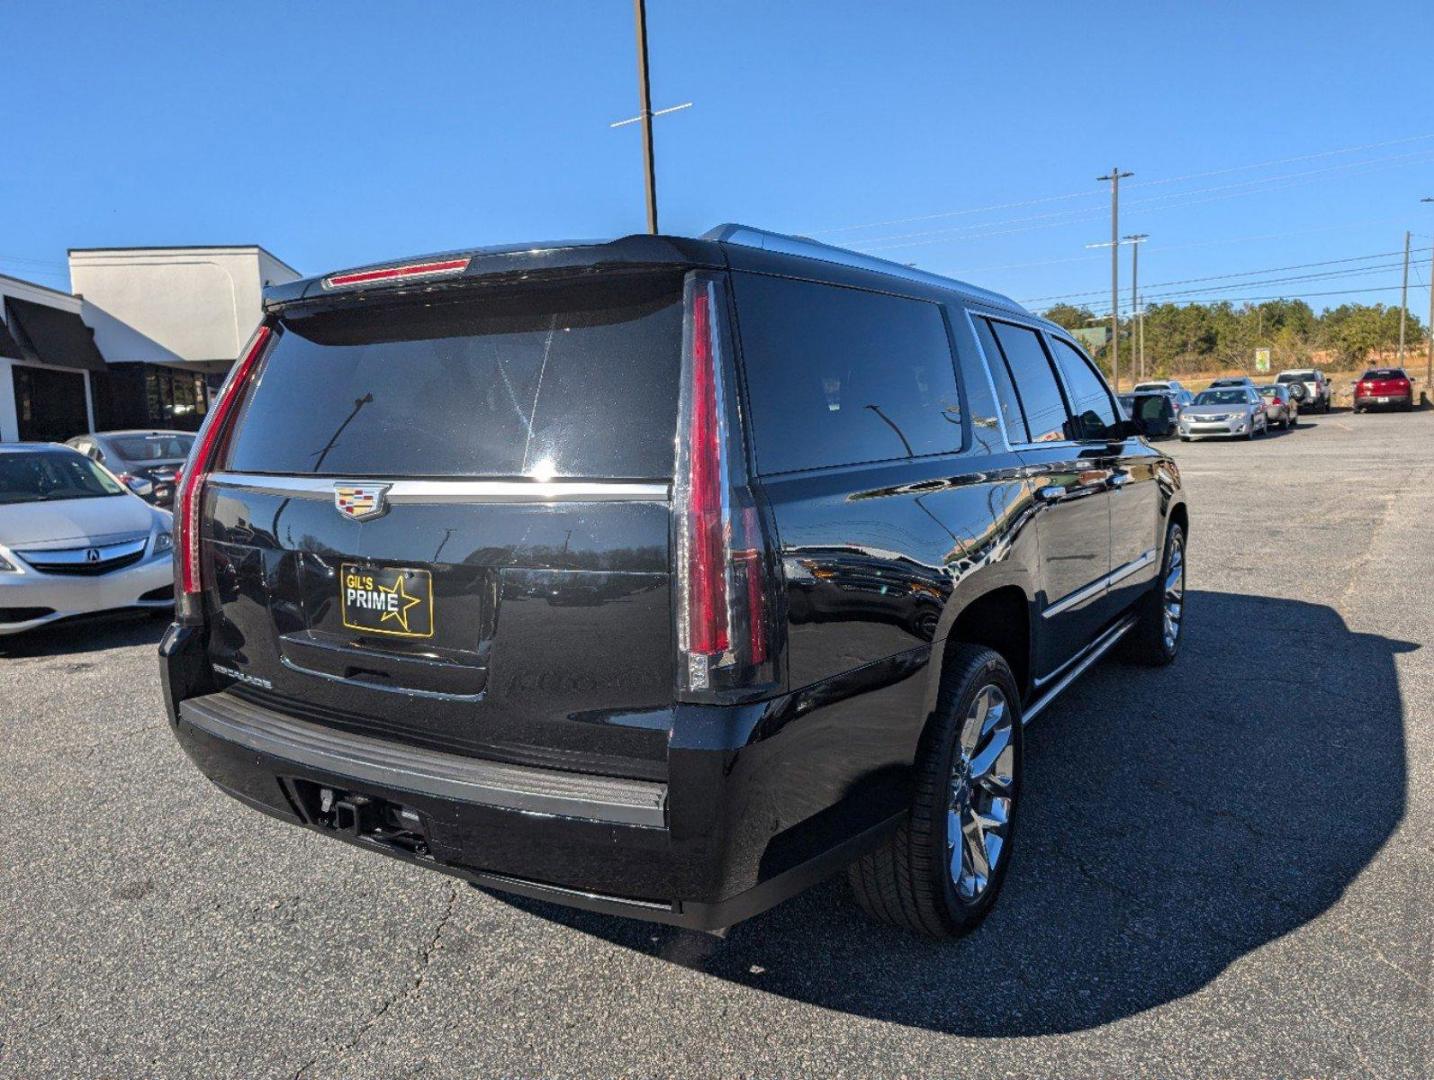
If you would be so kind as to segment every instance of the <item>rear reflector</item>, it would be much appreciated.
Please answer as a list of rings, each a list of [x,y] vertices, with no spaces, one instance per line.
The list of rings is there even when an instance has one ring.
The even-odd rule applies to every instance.
[[[199,545],[200,524],[198,519],[204,482],[235,406],[272,335],[271,327],[261,326],[255,334],[242,358],[232,371],[199,431],[175,493],[174,511],[175,547],[177,555],[177,584],[182,595],[196,595],[202,591]]]
[[[466,270],[471,261],[471,257],[454,258],[336,274],[324,279],[322,283],[324,288],[334,288],[389,281],[397,279],[406,279],[430,277],[460,273]]]

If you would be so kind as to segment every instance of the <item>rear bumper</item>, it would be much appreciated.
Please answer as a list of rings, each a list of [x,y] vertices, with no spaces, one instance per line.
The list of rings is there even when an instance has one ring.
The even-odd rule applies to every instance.
[[[1380,395],[1371,393],[1363,394],[1356,394],[1354,398],[1354,406],[1364,408],[1402,408],[1411,406],[1414,399],[1412,391],[1410,393],[1397,395]]]
[[[173,581],[172,561],[168,552],[157,556],[151,556],[132,566],[94,577],[42,574],[31,570],[18,574],[0,574],[0,609],[49,609],[45,615],[9,623],[0,618],[0,636],[19,633],[62,619],[125,608],[165,608],[173,605],[172,594],[166,593]],[[151,600],[145,596],[165,593]]]
[[[174,626],[161,644],[161,664],[171,724],[185,752],[220,789],[265,813],[354,844],[486,886],[573,906],[703,930],[717,930],[762,911],[834,872],[879,842],[898,822],[909,798],[910,762],[843,778],[834,788],[796,782],[815,767],[821,781],[837,773],[808,759],[821,754],[811,735],[831,729],[835,718],[828,710],[785,700],[750,706],[676,706],[666,781],[640,780],[518,766],[351,734],[286,716],[227,691],[214,691],[196,630]],[[922,710],[903,699],[920,691],[922,662],[856,703],[880,710],[879,697],[903,707],[891,715],[918,728],[893,733],[893,746],[909,734],[913,754]]]

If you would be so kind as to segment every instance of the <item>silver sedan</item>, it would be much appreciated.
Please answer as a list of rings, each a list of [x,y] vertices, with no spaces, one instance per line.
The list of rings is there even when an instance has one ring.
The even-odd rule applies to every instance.
[[[171,514],[146,503],[89,458],[65,446],[39,444],[0,445],[0,636],[17,633],[75,615],[127,608],[166,610],[173,606]]]
[[[1238,386],[1205,390],[1196,396],[1193,403],[1183,410],[1180,417],[1179,432],[1182,441],[1211,437],[1234,437],[1251,439],[1268,431],[1268,417],[1258,391],[1252,386]]]

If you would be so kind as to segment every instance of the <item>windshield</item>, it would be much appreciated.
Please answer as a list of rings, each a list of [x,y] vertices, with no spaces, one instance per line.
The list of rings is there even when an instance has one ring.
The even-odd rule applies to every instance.
[[[1249,403],[1249,398],[1246,391],[1242,389],[1226,389],[1222,390],[1207,390],[1200,393],[1195,399],[1194,405],[1243,405]]]
[[[1299,371],[1282,373],[1277,376],[1277,382],[1282,383],[1316,381],[1316,373],[1312,371]]]
[[[109,440],[120,457],[129,462],[176,460],[186,460],[195,436],[183,434],[157,434],[142,436],[111,436]]]
[[[1371,369],[1365,372],[1362,378],[1365,380],[1381,380],[1402,379],[1405,377],[1404,372],[1400,369],[1394,369],[1384,368],[1382,369]]]
[[[78,453],[50,451],[0,453],[0,504],[11,504],[88,498],[121,495],[124,491],[120,484],[93,462]]]

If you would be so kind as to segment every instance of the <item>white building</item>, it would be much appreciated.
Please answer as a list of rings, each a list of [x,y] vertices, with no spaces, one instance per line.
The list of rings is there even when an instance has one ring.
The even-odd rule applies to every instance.
[[[209,396],[260,321],[263,287],[296,279],[302,275],[258,245],[201,247],[74,249],[69,254],[73,295],[0,275],[0,442],[20,439],[61,440],[79,433],[133,427],[197,429],[208,409]]]

